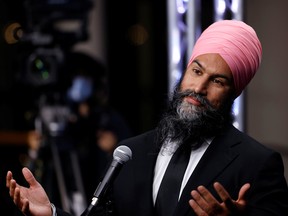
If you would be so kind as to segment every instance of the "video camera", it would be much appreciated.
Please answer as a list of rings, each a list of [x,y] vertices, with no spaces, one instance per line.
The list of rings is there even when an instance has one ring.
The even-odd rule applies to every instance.
[[[32,89],[32,94],[37,105],[38,115],[42,122],[45,129],[52,134],[62,133],[65,129],[70,113],[70,108],[67,103],[60,98],[65,97],[59,88],[64,88],[63,80],[66,81],[68,72],[65,71],[67,58],[73,45],[77,43],[88,39],[88,13],[92,8],[93,5],[92,0],[24,0],[22,5],[24,13],[24,18],[20,21],[23,23],[12,23],[6,32],[12,32],[12,40],[17,41],[18,51],[17,57],[18,65],[18,81],[23,84],[25,88]]]
[[[91,0],[24,0],[25,22],[22,28],[22,32],[20,40],[22,47],[20,55],[21,73],[21,80],[30,85],[35,86],[40,86],[58,83],[60,70],[65,61],[66,54],[75,43],[89,39],[88,38],[87,27],[88,19],[87,21],[88,11],[92,8],[92,4]]]

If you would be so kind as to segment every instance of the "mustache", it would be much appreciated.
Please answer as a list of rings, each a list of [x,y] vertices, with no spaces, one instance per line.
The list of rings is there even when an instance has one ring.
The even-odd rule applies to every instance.
[[[196,98],[202,105],[211,110],[215,110],[210,102],[204,97],[200,94],[196,93],[195,91],[189,90],[186,90],[182,91],[178,91],[175,96],[180,100],[183,100],[184,97],[190,97],[188,96]]]

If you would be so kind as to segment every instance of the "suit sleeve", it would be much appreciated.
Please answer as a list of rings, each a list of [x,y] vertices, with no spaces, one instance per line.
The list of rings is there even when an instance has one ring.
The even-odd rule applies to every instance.
[[[56,214],[52,216],[70,216],[72,215],[68,213],[63,211],[64,210],[62,210],[58,208],[56,208]]]
[[[274,152],[265,162],[262,167],[257,174],[255,181],[251,185],[251,189],[248,204],[248,216],[270,216],[274,215],[281,216],[288,216],[288,196],[287,183],[284,176],[284,167],[282,159],[280,154]]]

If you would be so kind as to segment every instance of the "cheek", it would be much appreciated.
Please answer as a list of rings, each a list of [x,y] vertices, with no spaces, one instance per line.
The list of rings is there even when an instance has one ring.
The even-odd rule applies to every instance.
[[[190,89],[191,89],[192,85],[193,87],[193,82],[194,80],[186,74],[186,76],[185,74],[180,84],[180,86],[181,90]]]
[[[223,104],[227,97],[226,98],[226,93],[224,93],[221,91],[215,91],[217,90],[210,92],[209,96],[208,94],[207,97],[207,98],[210,103],[213,107],[213,108],[217,109],[220,108],[222,104]]]

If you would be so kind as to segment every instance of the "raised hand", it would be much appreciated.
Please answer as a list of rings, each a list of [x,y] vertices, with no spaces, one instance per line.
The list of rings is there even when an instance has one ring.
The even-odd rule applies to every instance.
[[[45,191],[38,181],[37,183],[35,178],[31,172],[28,168],[23,168],[22,171],[23,175],[29,186],[28,188],[17,184],[16,180],[14,179],[11,171],[7,171],[6,182],[6,187],[9,188],[9,193],[15,204],[25,215],[30,216],[52,216],[51,204],[47,195]]]
[[[250,187],[249,183],[243,185],[240,190],[238,196],[238,200],[233,200],[223,186],[219,182],[215,182],[213,186],[218,194],[222,201],[223,202],[219,202],[204,186],[200,186],[195,190],[191,191],[192,199],[188,202],[194,211],[198,216],[225,216],[232,215],[236,213],[241,216],[241,212],[244,212],[246,205],[245,195]]]

